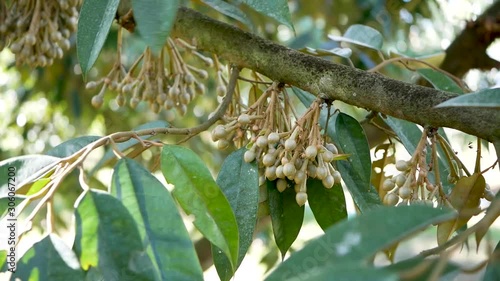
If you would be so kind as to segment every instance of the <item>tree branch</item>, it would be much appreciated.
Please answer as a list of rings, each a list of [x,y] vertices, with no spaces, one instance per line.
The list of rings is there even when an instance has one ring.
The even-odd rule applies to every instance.
[[[272,79],[298,87],[315,95],[323,94],[330,99],[343,101],[349,104],[375,111],[423,125],[428,125],[434,127],[449,127],[492,141],[500,138],[500,114],[498,110],[478,108],[444,108],[434,109],[435,105],[456,96],[456,94],[441,91],[407,83],[395,80],[376,74],[338,64],[302,53],[272,42],[229,25],[215,20],[187,8],[180,8],[171,35],[195,42],[196,46],[200,49],[215,53],[234,64],[260,72]]]

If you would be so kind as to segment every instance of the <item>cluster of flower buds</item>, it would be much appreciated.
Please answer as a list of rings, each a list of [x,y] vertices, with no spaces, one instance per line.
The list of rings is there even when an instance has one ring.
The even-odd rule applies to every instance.
[[[396,205],[400,200],[400,198],[408,201],[415,194],[415,189],[417,185],[413,174],[410,174],[411,168],[410,169],[411,161],[399,160],[396,163],[396,168],[400,173],[395,176],[386,179],[382,184],[381,189],[387,193],[384,198],[383,202],[388,205]],[[428,189],[432,190],[435,188],[429,184]]]
[[[212,139],[218,142],[218,147],[223,148],[228,146],[230,141],[247,135],[251,135],[247,150],[244,155],[244,161],[249,162],[257,160],[262,172],[261,183],[266,180],[277,181],[277,189],[282,193],[288,186],[288,182],[292,182],[296,193],[296,201],[301,206],[307,202],[307,187],[306,183],[308,178],[320,179],[325,188],[332,188],[335,183],[340,183],[341,175],[332,165],[333,160],[345,159],[346,155],[341,155],[334,144],[325,142],[325,138],[321,134],[321,130],[318,124],[322,101],[318,100],[314,101],[306,112],[292,125],[288,117],[284,112],[284,108],[279,95],[283,90],[274,83],[255,104],[251,106],[237,118],[224,125],[218,125],[212,132]],[[246,128],[250,134],[243,133]]]
[[[121,62],[120,53],[115,65],[108,75],[96,81],[87,82],[86,88],[90,90],[100,86],[101,90],[92,99],[93,106],[98,107],[102,105],[106,90],[117,92],[116,101],[119,106],[125,105],[128,99],[131,107],[135,109],[141,100],[147,102],[153,112],[158,113],[161,109],[170,110],[175,108],[183,116],[187,111],[187,105],[195,98],[195,94],[202,95],[205,91],[204,84],[197,79],[208,79],[208,72],[185,63],[178,48],[177,44],[204,62],[207,67],[213,67],[213,60],[196,51],[195,47],[182,40],[173,40],[169,37],[159,56],[155,56],[148,47],[127,72]],[[136,70],[142,61],[142,66],[140,70]],[[119,34],[119,43],[122,38]]]
[[[53,0],[49,1],[35,0],[19,0],[11,2],[10,8],[3,0],[0,4],[0,50],[8,46],[16,57],[16,65],[26,64],[33,67],[39,66],[44,67],[52,64],[54,60],[62,58],[64,52],[70,48],[70,36],[76,30],[78,18],[78,10],[81,0]]]

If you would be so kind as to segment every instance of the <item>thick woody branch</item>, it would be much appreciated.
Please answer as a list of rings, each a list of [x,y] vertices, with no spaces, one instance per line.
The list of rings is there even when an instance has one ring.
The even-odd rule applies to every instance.
[[[391,79],[378,74],[371,73],[301,53],[205,16],[189,9],[181,8],[178,13],[171,35],[189,41],[194,40],[198,48],[214,53],[226,59],[231,63],[260,72],[272,79],[298,87],[315,95],[323,95],[329,99],[339,100],[360,107],[371,110],[426,126],[453,128],[490,141],[500,139],[500,112],[492,109],[462,108],[444,108],[434,109],[435,105],[456,96],[455,94],[411,84]]]

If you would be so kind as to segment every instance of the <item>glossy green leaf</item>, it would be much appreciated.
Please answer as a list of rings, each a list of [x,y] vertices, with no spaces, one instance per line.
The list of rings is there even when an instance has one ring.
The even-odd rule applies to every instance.
[[[345,184],[352,196],[354,201],[360,210],[363,212],[382,205],[376,189],[370,184],[371,174],[371,160],[369,146],[363,129],[357,120],[346,114],[340,113],[336,116],[333,133],[329,134],[332,139],[338,144],[338,149],[342,152],[351,155],[347,161],[338,161],[337,166]]]
[[[0,162],[0,174],[2,175],[0,178],[0,197],[6,197],[10,189],[14,188],[19,193],[19,189],[26,185],[34,181],[48,172],[56,165],[60,158],[44,155],[27,155],[11,158],[10,158]]]
[[[160,128],[165,128],[171,126],[168,122],[161,120],[158,120],[150,122],[141,125],[131,130],[133,131],[137,131],[149,129]],[[109,148],[93,169],[91,170],[90,174],[92,174],[105,164],[108,161],[116,156],[112,149],[113,148]],[[132,138],[124,142],[118,143],[117,142],[116,147],[119,151],[123,152],[128,149],[139,143],[138,139]],[[144,135],[139,138],[145,140],[152,138],[155,134],[150,135]]]
[[[208,5],[219,12],[224,14],[239,21],[244,24],[250,29],[253,31],[254,27],[252,23],[248,17],[237,7],[230,3],[220,0],[202,0],[202,2]]]
[[[233,268],[235,268],[238,262],[239,237],[237,224],[235,216],[228,201],[217,184],[213,179],[209,171],[199,156],[189,149],[180,146],[172,145],[164,145],[161,157],[161,169],[164,176],[167,181],[175,186],[172,193],[183,209],[189,215],[193,215],[196,228],[213,244],[219,248],[227,255],[231,262]]]
[[[77,48],[78,60],[84,77],[92,67],[97,59],[107,37],[112,23],[115,18],[116,13],[120,0],[85,0],[80,10],[77,32]]]
[[[500,280],[500,259],[496,258],[497,259],[491,259],[486,268],[482,281],[496,281]],[[493,254],[499,255],[497,254],[500,253],[500,241],[495,248]]]
[[[455,216],[455,212],[447,209],[436,209],[428,206],[412,205],[413,206],[390,207],[380,207],[349,220],[345,220],[328,229],[324,235],[310,242],[302,249],[294,254],[280,265],[266,280],[281,280],[286,276],[292,276],[298,280],[308,280],[308,273],[317,268],[328,266],[335,268],[342,268],[345,264],[360,263],[365,263],[377,253],[408,236],[433,224],[447,220]]]
[[[463,94],[463,91],[458,84],[449,77],[441,72],[430,68],[421,68],[416,70],[419,74],[434,86],[434,88],[445,91],[461,94]]]
[[[31,186],[26,194],[27,195],[32,195],[37,193],[45,187],[51,180],[50,178],[43,178],[36,180]]]
[[[7,261],[7,251],[5,250],[0,250],[0,272],[5,272],[10,268],[14,268],[12,269],[13,271],[15,267],[17,262],[17,257],[12,257],[12,259],[11,261]],[[11,264],[8,268],[7,263],[8,262],[12,263]]]
[[[272,18],[285,25],[293,30],[294,28],[291,20],[291,16],[288,5],[288,0],[261,1],[263,0],[237,0],[238,2],[243,3],[247,5],[256,11],[262,14]]]
[[[77,255],[83,269],[87,270],[91,267],[98,267],[105,280],[154,280],[153,265],[147,254],[137,227],[133,217],[119,200],[106,193],[95,191],[88,191],[84,196],[80,198],[75,213],[76,236],[73,248]]]
[[[381,50],[383,43],[383,38],[380,32],[368,26],[358,24],[354,24],[349,27],[343,36],[328,35],[329,38],[335,41],[341,41],[350,43],[358,45],[377,50]]]
[[[258,170],[256,162],[246,163],[243,158],[246,149],[242,148],[230,154],[225,160],[222,166],[216,181],[224,194],[227,198],[235,215],[238,226],[239,238],[239,252],[237,268],[245,256],[253,240],[253,235],[257,218],[257,210],[259,197]],[[215,266],[221,280],[230,280],[233,274],[230,262],[218,247],[212,246],[212,254]]]
[[[347,213],[345,197],[340,183],[335,184],[332,188],[329,189],[324,187],[321,180],[313,179],[307,179],[307,188],[308,202],[311,209],[317,222],[323,230],[342,220],[347,218]]]
[[[152,260],[157,280],[203,280],[203,275],[194,247],[173,199],[165,186],[154,177],[149,171],[133,160],[124,158],[117,163],[114,170],[111,193],[121,201],[131,214],[139,230],[143,244],[148,256]]]
[[[96,136],[84,136],[75,138],[62,143],[53,148],[45,153],[47,155],[64,158],[71,155],[93,142],[101,138],[102,137]]]
[[[147,45],[151,47],[154,52],[158,53],[165,43],[175,20],[178,8],[180,4],[179,0],[160,1],[138,0],[132,0],[132,7],[137,28],[141,37],[142,37]]]
[[[436,108],[451,107],[476,107],[489,108],[500,109],[500,88],[496,88],[492,89],[487,89],[472,93],[459,96],[448,100],[436,106]]]
[[[293,188],[286,188],[284,192],[279,192],[276,187],[276,181],[267,181],[268,199],[270,213],[275,240],[278,247],[279,248],[283,258],[290,247],[297,237],[302,226],[304,214],[305,206],[299,206],[296,201],[296,193]]]
[[[11,276],[11,280],[18,278],[21,280],[40,281],[51,280],[55,281],[59,280],[63,281],[72,280],[84,280],[84,273],[80,266],[75,254],[64,242],[64,241],[52,233],[33,245],[22,257],[17,264],[16,272]]]

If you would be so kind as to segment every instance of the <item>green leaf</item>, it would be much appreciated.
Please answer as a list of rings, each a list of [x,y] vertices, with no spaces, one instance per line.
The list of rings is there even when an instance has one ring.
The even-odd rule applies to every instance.
[[[151,47],[154,52],[158,53],[166,42],[168,36],[175,20],[180,1],[176,0],[163,1],[157,0],[153,1],[149,0],[132,0],[132,7],[134,14],[134,18],[137,24],[137,29],[147,45]]]
[[[398,274],[381,268],[377,268],[357,263],[352,263],[346,264],[344,263],[339,266],[324,266],[307,268],[305,272],[301,272],[302,279],[296,277],[295,272],[290,271],[281,273],[281,275],[271,276],[265,279],[266,281],[279,280],[323,280],[346,281],[360,280],[381,281],[395,281],[400,280]],[[303,263],[307,263],[305,259]]]
[[[253,235],[257,218],[257,210],[259,197],[258,170],[256,162],[246,163],[243,158],[246,149],[242,148],[230,154],[225,160],[222,166],[216,181],[224,194],[227,198],[235,215],[238,226],[239,238],[239,251],[238,262],[236,268],[240,265],[246,254],[253,240]],[[212,254],[215,266],[221,280],[230,280],[233,274],[230,262],[220,249],[212,245]]]
[[[278,247],[279,248],[283,258],[288,250],[299,234],[303,221],[305,206],[299,206],[296,201],[296,193],[293,188],[286,188],[281,194],[276,187],[276,181],[267,181],[268,198],[269,208],[275,240]]]
[[[262,14],[272,18],[285,25],[294,31],[294,28],[291,20],[291,16],[288,5],[288,0],[261,1],[263,0],[237,0],[238,2],[243,3],[247,5],[256,11]]]
[[[385,267],[383,269],[391,271],[399,274],[403,272],[417,268],[423,269],[419,271],[418,275],[412,276],[411,281],[425,281],[429,280],[430,276],[433,272],[436,266],[438,266],[439,259],[424,259],[423,257],[417,256],[412,258],[395,263]],[[454,278],[460,271],[460,266],[450,262],[448,262],[442,270],[441,277],[442,278],[438,280],[455,280]]]
[[[101,138],[102,137],[96,136],[83,136],[81,137],[75,138],[62,143],[51,149],[44,154],[48,155],[63,158],[71,155],[83,148],[89,144]]]
[[[347,187],[359,209],[363,212],[382,205],[376,189],[370,184],[371,174],[371,162],[370,151],[367,139],[363,129],[357,120],[347,114],[339,113],[336,117],[333,133],[329,131],[329,135],[338,145],[338,149],[344,153],[351,155],[347,161],[338,161],[337,166]]]
[[[229,257],[233,270],[238,263],[239,236],[237,222],[229,203],[217,184],[213,179],[209,171],[201,159],[192,151],[184,147],[173,145],[164,145],[161,157],[161,169],[164,176],[167,181],[175,186],[172,194],[186,213],[194,216],[194,224],[199,231],[213,244],[222,250]]]
[[[489,108],[500,109],[500,88],[496,88],[492,89],[487,89],[468,94],[462,95],[448,100],[436,106],[436,108],[451,107],[474,107]]]
[[[24,202],[26,196],[21,196],[23,195],[17,196],[17,195],[13,197],[6,196],[8,197],[0,197],[0,218],[3,219],[5,214],[5,216],[8,216],[13,218],[17,215],[16,212],[21,209],[21,205],[26,205],[27,202],[22,203]],[[10,203],[13,202],[15,203]]]
[[[154,280],[153,265],[148,257],[136,224],[132,216],[119,200],[106,193],[90,190],[81,198],[75,210],[76,230],[75,242],[73,248],[77,255],[83,269],[87,270],[91,267],[98,267],[105,280]]]
[[[220,0],[202,0],[202,2],[208,5],[219,12],[224,14],[237,20],[246,25],[249,29],[254,30],[254,26],[247,16],[237,7],[233,5],[230,3]]]
[[[80,266],[75,254],[64,242],[64,241],[52,233],[33,245],[23,256],[19,261],[15,273],[11,275],[11,280],[18,278],[21,280],[40,281],[48,280],[55,281],[59,280],[63,281],[70,280],[84,280],[84,273]]]
[[[44,155],[26,155],[24,156],[10,158],[0,162],[0,174],[2,175],[0,178],[0,197],[6,197],[11,190],[14,189],[20,194],[19,189],[26,185],[34,181],[54,168],[60,158]]]
[[[324,187],[321,180],[313,179],[307,179],[307,192],[309,205],[313,213],[316,220],[322,229],[324,230],[336,223],[347,218],[347,212],[345,199],[341,184],[337,183],[330,189]]]
[[[448,209],[436,209],[428,206],[416,205],[396,207],[381,207],[357,216],[352,219],[343,221],[326,231],[324,235],[310,242],[302,249],[292,255],[279,266],[266,280],[281,280],[286,276],[292,276],[298,280],[309,280],[307,275],[315,269],[325,266],[333,268],[343,268],[346,264],[359,263],[365,263],[374,256],[377,252],[387,248],[408,236],[433,224],[447,220],[455,216],[455,212]]]
[[[149,129],[160,128],[165,128],[171,126],[168,122],[161,120],[158,120],[150,122],[141,125],[131,130],[133,131],[137,131]],[[105,164],[108,161],[116,156],[116,155],[110,147],[92,170],[91,170],[90,174],[92,174]],[[118,143],[117,142],[116,147],[119,151],[123,152],[128,149],[139,143],[138,139],[132,138],[124,142]],[[152,138],[155,134],[145,135],[140,137],[140,139],[145,140]]]
[[[77,48],[78,60],[84,77],[92,67],[97,59],[107,37],[112,23],[115,18],[116,13],[120,0],[85,0],[80,10],[77,32]]]
[[[335,41],[341,41],[350,43],[362,46],[376,50],[381,50],[383,43],[383,38],[381,34],[376,30],[368,26],[358,24],[354,24],[349,27],[343,36],[328,35],[329,38]]]
[[[434,86],[434,88],[445,91],[461,94],[463,94],[463,91],[457,83],[452,79],[448,76],[436,70],[428,68],[421,68],[416,70],[419,74]]]
[[[128,210],[139,228],[139,232],[148,256],[152,260],[157,280],[203,280],[203,275],[194,247],[173,199],[165,186],[154,177],[149,171],[133,160],[125,158],[119,161],[115,167],[111,191],[113,195],[119,199]]]
[[[500,259],[496,258],[497,259],[491,259],[488,264],[485,271],[482,281],[495,281],[500,280]],[[491,255],[500,253],[500,241],[495,248],[494,252]]]

